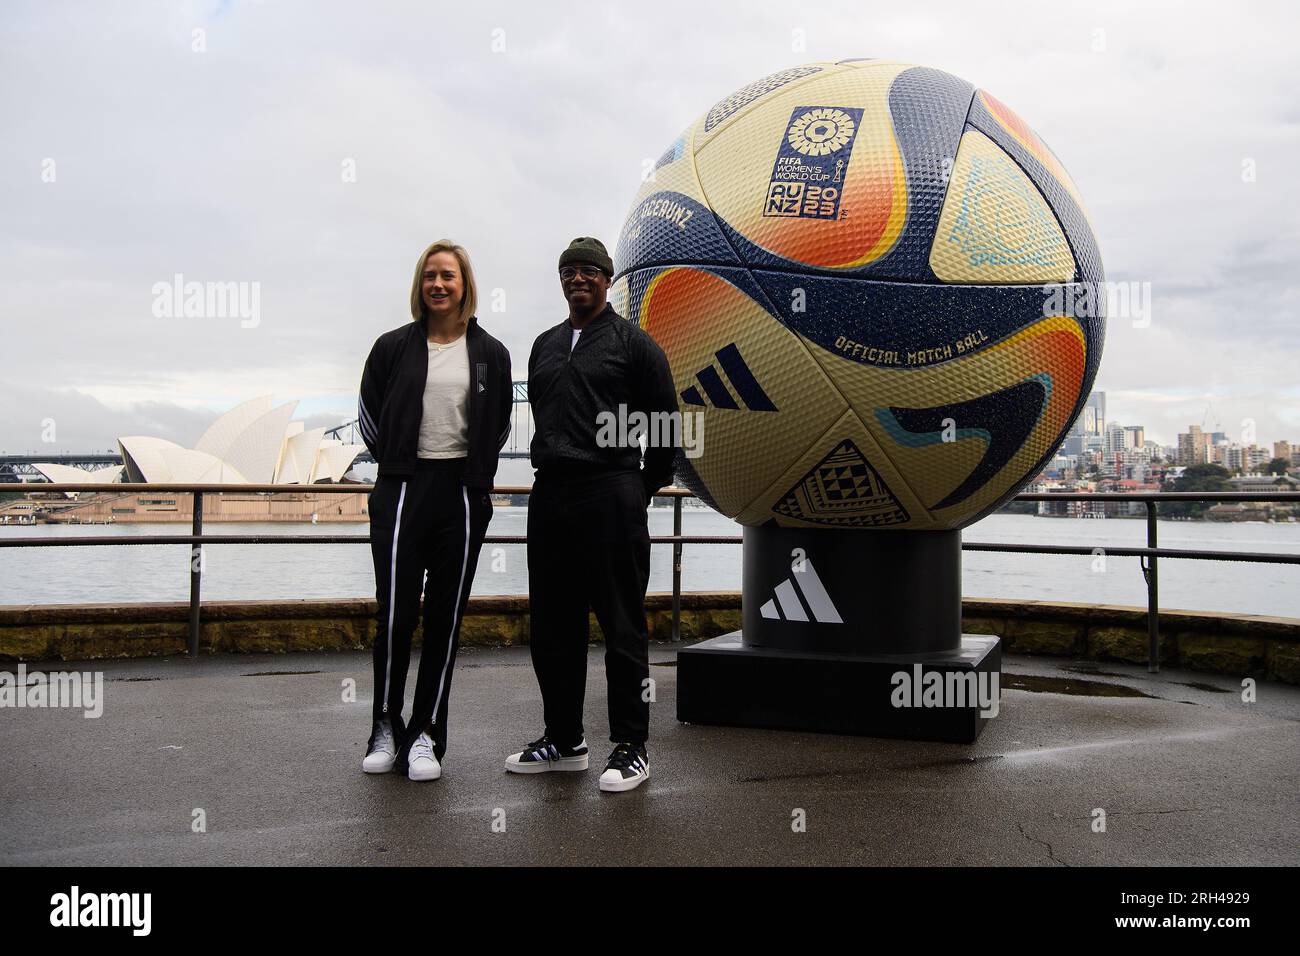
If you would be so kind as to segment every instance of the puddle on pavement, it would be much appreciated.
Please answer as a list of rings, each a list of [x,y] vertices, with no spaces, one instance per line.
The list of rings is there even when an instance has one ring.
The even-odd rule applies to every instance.
[[[1128,676],[1117,672],[1113,672],[1102,669],[1096,665],[1090,664],[1074,664],[1070,665],[1063,665],[1059,669],[1068,672],[1087,675],[1121,677]]]
[[[1156,698],[1135,688],[1125,685],[1071,678],[1051,677],[1002,673],[1000,681],[1000,688],[1083,696],[1128,697]]]
[[[240,676],[247,677],[282,676],[312,675],[323,673],[318,670],[308,670],[304,671],[275,671],[253,672],[241,674]]]

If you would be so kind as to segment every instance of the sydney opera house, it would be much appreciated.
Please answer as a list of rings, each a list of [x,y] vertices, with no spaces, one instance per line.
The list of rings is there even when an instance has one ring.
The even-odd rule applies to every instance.
[[[34,466],[52,481],[77,482],[116,482],[121,475],[126,481],[157,483],[304,484],[341,481],[366,446],[325,437],[326,428],[306,429],[303,422],[292,420],[297,401],[275,406],[270,395],[243,403],[217,418],[190,449],[164,439],[146,436],[130,436],[118,438],[123,466],[89,471],[58,464],[39,464]]]
[[[246,402],[217,418],[191,449],[157,437],[131,436],[118,438],[123,465],[90,470],[54,463],[32,465],[50,482],[103,484],[103,490],[90,495],[68,491],[57,505],[47,496],[17,501],[0,508],[0,523],[53,523],[186,522],[192,519],[193,497],[185,494],[116,491],[117,481],[192,484],[265,484],[304,485],[345,482],[356,458],[366,450],[364,445],[345,443],[325,436],[325,428],[306,429],[304,422],[292,420],[297,401],[276,406],[269,395]],[[320,494],[304,487],[301,491],[265,494],[233,490],[208,497],[204,510],[204,521],[368,521],[368,502],[365,493]]]
[[[297,401],[274,406],[271,396],[263,396],[244,403],[219,417],[202,435],[192,450],[165,440],[143,436],[122,437],[118,440],[127,481],[168,482],[305,484],[340,481],[366,446],[325,438],[325,428],[306,430],[303,422],[292,421]]]

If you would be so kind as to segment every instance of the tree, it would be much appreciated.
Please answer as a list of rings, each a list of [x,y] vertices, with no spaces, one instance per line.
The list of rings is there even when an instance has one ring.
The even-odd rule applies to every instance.
[[[1214,464],[1196,464],[1186,468],[1182,476],[1175,480],[1167,490],[1178,492],[1214,492],[1231,491],[1232,487],[1228,482],[1230,474],[1224,467]],[[1160,511],[1171,517],[1200,518],[1212,503],[1206,502],[1172,502],[1161,506]]]
[[[1286,474],[1290,464],[1288,460],[1284,458],[1278,457],[1272,459],[1267,465],[1265,469],[1265,474],[1282,476]]]

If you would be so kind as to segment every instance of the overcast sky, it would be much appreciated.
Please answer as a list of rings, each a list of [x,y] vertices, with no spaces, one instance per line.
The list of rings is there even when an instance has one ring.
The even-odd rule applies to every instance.
[[[566,315],[554,270],[559,250],[576,234],[599,234],[612,248],[647,159],[657,157],[687,123],[731,91],[763,75],[804,62],[861,57],[896,58],[951,71],[1017,109],[1057,153],[1078,183],[1097,229],[1109,279],[1152,283],[1150,327],[1112,320],[1096,387],[1107,392],[1109,419],[1147,426],[1149,436],[1169,445],[1189,423],[1218,424],[1233,437],[1253,418],[1259,441],[1300,440],[1300,176],[1300,76],[1294,46],[1300,23],[1295,4],[953,4],[769,3],[331,3],[327,2],[6,3],[0,13],[0,288],[3,292],[0,451],[113,449],[117,434],[154,434],[190,445],[217,413],[260,393],[295,400],[311,425],[352,418],[361,365],[376,335],[409,320],[409,284],[419,250],[443,235],[467,245],[479,276],[482,322],[512,350],[519,379],[534,336]],[[260,283],[260,322],[155,316],[153,286],[180,272],[187,280]],[[505,311],[494,313],[486,302],[494,288],[504,290]],[[55,420],[56,442],[42,444],[45,419]]]

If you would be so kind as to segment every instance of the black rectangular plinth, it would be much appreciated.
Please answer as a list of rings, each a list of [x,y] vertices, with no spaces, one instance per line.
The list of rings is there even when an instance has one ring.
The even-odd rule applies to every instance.
[[[857,655],[795,651],[745,646],[738,630],[678,651],[677,682],[677,719],[686,723],[754,727],[973,744],[997,709],[996,703],[983,715],[977,700],[954,707],[955,697],[945,697],[943,706],[927,706],[914,685],[934,685],[930,673],[936,671],[953,691],[959,678],[946,678],[947,673],[1000,674],[1001,644],[996,636],[964,635],[958,650],[914,655]],[[907,673],[907,683],[894,675]]]

